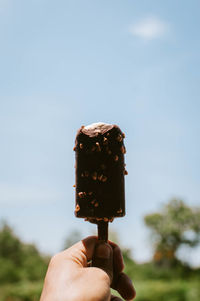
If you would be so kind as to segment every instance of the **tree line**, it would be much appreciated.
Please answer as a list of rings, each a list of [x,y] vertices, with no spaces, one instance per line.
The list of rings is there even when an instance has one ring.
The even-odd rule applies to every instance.
[[[140,291],[143,295],[139,295],[136,300],[141,301],[159,300],[162,296],[163,286],[165,282],[165,288],[176,301],[190,300],[186,287],[191,284],[198,299],[193,298],[194,301],[200,300],[200,290],[198,284],[195,289],[195,283],[200,280],[200,269],[191,268],[188,263],[182,262],[178,257],[178,252],[181,246],[187,245],[194,249],[200,242],[200,208],[195,208],[187,205],[181,200],[171,200],[158,212],[149,214],[144,217],[144,221],[150,232],[154,253],[150,262],[142,264],[137,264],[131,256],[131,250],[126,248],[122,248],[125,264],[125,271],[132,279],[140,284],[142,283],[143,287]],[[42,254],[35,245],[25,243],[18,237],[10,226],[5,222],[1,222],[0,227],[0,296],[2,296],[2,301],[35,301],[39,299],[41,289],[44,278],[50,257]],[[80,233],[75,231],[68,236],[65,242],[65,247],[68,247],[77,241],[81,239]],[[173,279],[187,280],[186,284],[176,284],[179,286],[170,286],[166,281],[170,281]],[[149,284],[151,287],[152,296],[149,295],[149,289],[147,290]],[[149,281],[157,281],[156,286],[153,284]],[[158,287],[162,290],[158,293]],[[166,289],[166,282],[169,287]]]

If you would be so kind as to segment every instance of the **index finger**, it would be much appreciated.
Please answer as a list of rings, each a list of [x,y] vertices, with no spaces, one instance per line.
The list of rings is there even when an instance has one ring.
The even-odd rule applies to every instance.
[[[60,253],[59,254],[60,257],[66,260],[71,261],[71,263],[78,265],[80,267],[87,267],[88,261],[91,261],[94,253],[95,248],[97,241],[97,237],[93,236],[90,236],[80,241],[69,248]]]

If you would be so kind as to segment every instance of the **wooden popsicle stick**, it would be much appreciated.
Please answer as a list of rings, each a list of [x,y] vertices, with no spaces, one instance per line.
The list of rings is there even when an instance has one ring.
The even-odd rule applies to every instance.
[[[107,242],[108,240],[108,222],[106,221],[98,221],[97,225],[98,227],[98,240],[101,241]]]

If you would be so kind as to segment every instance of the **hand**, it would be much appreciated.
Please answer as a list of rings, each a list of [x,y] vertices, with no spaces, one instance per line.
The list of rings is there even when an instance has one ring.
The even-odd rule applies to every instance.
[[[96,237],[89,237],[74,245],[68,249],[56,255],[51,259],[45,279],[44,285],[40,301],[111,301],[109,300],[118,301],[122,299],[114,296],[111,296],[110,287],[115,288],[125,300],[132,300],[135,296],[135,292],[131,280],[122,271],[124,267],[122,255],[119,247],[115,244],[111,242],[107,243],[99,242]],[[91,259],[93,267],[91,267]]]

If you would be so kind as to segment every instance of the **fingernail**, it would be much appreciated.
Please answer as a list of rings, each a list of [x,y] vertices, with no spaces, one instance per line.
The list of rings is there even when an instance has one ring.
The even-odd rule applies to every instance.
[[[101,258],[107,259],[110,258],[112,249],[111,248],[109,245],[105,244],[100,244],[98,245],[97,245],[95,253],[96,257]]]

